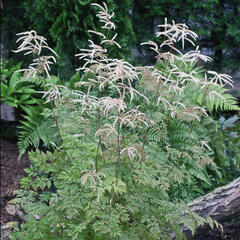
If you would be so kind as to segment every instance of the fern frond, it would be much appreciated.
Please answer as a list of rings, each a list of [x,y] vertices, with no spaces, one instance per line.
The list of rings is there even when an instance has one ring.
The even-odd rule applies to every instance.
[[[186,86],[185,90],[185,94],[191,99],[194,104],[199,105],[205,105],[208,111],[210,112],[219,110],[223,111],[240,110],[240,108],[238,105],[238,100],[230,94],[226,92],[229,91],[220,85],[211,85],[202,89],[197,86],[197,85],[192,83],[188,83]]]
[[[191,134],[191,128],[186,123],[175,120],[171,120],[168,124],[168,133],[169,141],[170,145],[176,147],[178,150],[183,149],[181,150],[186,149],[190,146],[192,146],[197,143],[196,142],[197,140],[193,134]]]
[[[159,123],[161,124],[156,124],[151,128],[150,129],[148,133],[147,138],[148,142],[164,143],[163,142],[163,141],[167,141],[167,125],[166,127],[164,123]]]
[[[211,184],[204,169],[199,167],[199,166],[192,161],[190,166],[189,167],[188,171],[189,173],[190,174],[196,178],[202,181],[203,181],[208,184],[211,185]]]
[[[36,148],[38,148],[41,140],[43,141],[44,146],[48,147],[50,146],[50,142],[56,142],[56,128],[53,123],[53,119],[48,118],[46,119],[41,113],[43,108],[39,107],[33,107],[29,113],[28,115],[23,115],[23,117],[27,120],[23,120],[19,122],[23,125],[19,126],[20,131],[19,132],[18,139],[19,159],[29,146],[33,145]]]
[[[220,95],[214,95],[214,96],[213,100],[209,95],[206,97],[206,106],[208,110],[208,111],[212,112],[214,110],[228,111],[233,110],[240,110],[240,108],[238,105],[238,100],[230,94],[226,92],[229,90],[223,88],[219,86],[211,86],[211,91],[215,91]]]
[[[45,84],[46,83],[44,78],[38,77],[34,77],[36,78],[32,77],[26,78],[27,77],[22,77],[20,81],[22,82],[20,83],[24,83],[24,82],[28,83],[32,83],[38,86],[43,87]]]

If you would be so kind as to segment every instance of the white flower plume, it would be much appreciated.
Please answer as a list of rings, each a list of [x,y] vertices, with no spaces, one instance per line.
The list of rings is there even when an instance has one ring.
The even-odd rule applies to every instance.
[[[16,42],[22,41],[22,43],[18,46],[17,50],[13,51],[13,52],[17,53],[22,52],[27,52],[23,55],[34,54],[40,57],[34,59],[32,63],[27,67],[29,68],[19,70],[16,72],[24,72],[25,77],[28,78],[32,76],[32,77],[36,77],[37,74],[41,74],[45,72],[48,77],[50,77],[49,73],[51,64],[56,63],[56,58],[53,56],[40,56],[42,49],[44,48],[50,51],[53,55],[58,56],[54,50],[50,48],[46,42],[45,38],[37,35],[36,31],[33,30],[25,32],[20,33],[16,34],[21,37],[18,38]]]

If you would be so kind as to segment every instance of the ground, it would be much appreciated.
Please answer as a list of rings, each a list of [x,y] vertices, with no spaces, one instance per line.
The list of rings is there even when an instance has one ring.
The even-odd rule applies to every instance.
[[[22,176],[26,176],[24,169],[28,167],[30,163],[29,158],[28,160],[27,154],[23,155],[19,161],[18,158],[18,154],[17,145],[15,141],[1,140],[1,224],[6,223],[10,221],[17,221],[14,216],[9,215],[6,211],[5,207],[7,202],[15,197],[13,193],[15,189],[19,188],[19,180]],[[220,230],[216,229],[213,231],[205,231],[205,233],[198,237],[191,240],[240,240],[240,220],[238,221],[224,226],[224,233],[222,234]]]
[[[30,163],[30,162],[26,154],[22,156],[22,157],[19,161],[18,158],[18,153],[17,146],[16,142],[13,141],[1,140],[1,224],[10,221],[16,221],[13,216],[9,215],[6,211],[5,207],[7,202],[15,197],[13,193],[15,189],[19,188],[19,180],[22,176],[26,176],[24,169],[28,167]]]

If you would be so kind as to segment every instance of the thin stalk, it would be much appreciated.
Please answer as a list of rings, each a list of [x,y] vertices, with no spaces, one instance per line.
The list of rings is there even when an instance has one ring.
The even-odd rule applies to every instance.
[[[196,118],[191,126],[190,131],[184,146],[178,159],[179,160],[181,159],[184,153],[186,147],[189,141],[194,128],[196,124],[197,121]],[[208,86],[204,94],[204,96],[200,105],[202,107],[207,95],[209,88],[209,86]],[[168,170],[167,177],[168,177],[171,172],[172,172],[174,168],[177,164],[178,161],[175,161],[173,165],[169,171]]]
[[[101,144],[101,136],[99,136],[99,140],[98,144],[97,151],[95,159],[95,167],[97,173],[98,170],[98,160],[99,152]],[[97,118],[98,116],[97,121],[97,125],[98,129],[100,128],[101,124],[101,115],[99,105],[97,108]],[[100,99],[102,95],[100,91],[99,96]]]
[[[99,140],[98,144],[97,151],[95,159],[95,167],[97,173],[98,170],[98,160],[99,152],[101,144],[101,138],[99,135]],[[100,114],[100,110],[98,106],[97,110],[98,114],[98,120],[97,125],[98,123],[98,128],[100,128],[100,116],[101,118]]]
[[[153,113],[154,108],[153,110],[152,108],[148,122],[148,126],[146,131],[143,137],[143,146],[142,144],[143,151],[146,143],[146,138],[148,133],[150,129],[150,126],[149,126],[152,119]],[[156,92],[156,96],[154,100],[153,107],[153,109],[156,104],[157,99],[159,90],[160,88],[160,81],[159,81]],[[161,80],[161,78],[165,72],[166,71],[168,62],[166,60],[166,63],[164,67],[164,70],[161,75],[160,78]]]
[[[98,171],[98,160],[99,152],[101,144],[101,136],[99,136],[99,140],[97,148],[97,151],[95,159],[95,167],[97,173]],[[98,129],[99,129],[101,125],[100,120],[101,116],[99,106],[98,106],[97,110],[98,114],[98,120],[97,118],[98,122],[97,120]],[[109,33],[109,29],[108,29],[106,38],[108,39]],[[98,94],[100,94],[99,98],[101,98],[101,90],[100,93]],[[105,164],[105,159],[104,161],[104,166]],[[106,44],[105,42],[104,46]],[[103,58],[102,59],[103,61]]]
[[[152,119],[153,112],[153,108],[150,114],[150,117],[148,123],[148,127],[143,137],[143,146],[142,144],[143,151],[146,143],[146,138],[148,133],[150,129],[149,125]],[[157,87],[156,96],[156,98],[154,100],[153,107],[155,106],[157,99],[160,86],[160,80]],[[166,60],[166,63],[164,67],[164,71],[162,71],[162,73],[160,77],[161,80],[161,78],[165,72],[166,71],[168,62]],[[166,39],[166,36],[164,36],[163,43]],[[169,52],[170,53],[172,52],[172,48]],[[161,49],[160,47],[159,52],[160,54]]]
[[[116,185],[118,185],[118,180],[120,165],[120,159],[121,161],[120,156],[120,124],[118,124],[118,128],[117,143],[117,158],[116,171],[115,175],[116,179]],[[118,116],[119,118],[119,113]]]
[[[97,173],[98,171],[98,161],[99,151],[101,144],[101,138],[99,135],[99,140],[97,148],[97,151],[95,159],[95,167]]]
[[[54,110],[53,104],[51,101],[51,109],[53,113],[54,118],[56,125],[57,130],[61,143],[63,143],[63,141],[60,131],[59,125],[56,114]],[[71,160],[68,153],[67,152],[66,148],[65,147],[64,145],[63,147],[64,151],[69,161],[71,161]]]
[[[193,124],[192,125],[190,129],[190,131],[184,146],[182,151],[181,152],[180,157],[179,155],[179,159],[176,161],[174,163],[170,170],[168,171],[167,176],[168,177],[171,172],[172,172],[174,168],[178,163],[179,162],[177,161],[181,159],[184,153],[184,151],[188,143],[188,140],[189,142],[194,126],[195,128],[196,123],[196,119],[195,119]]]

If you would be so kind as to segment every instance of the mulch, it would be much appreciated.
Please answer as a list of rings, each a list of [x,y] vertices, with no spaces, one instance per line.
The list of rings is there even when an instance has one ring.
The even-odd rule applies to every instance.
[[[18,156],[19,156],[16,142],[14,140],[8,141],[10,140],[1,140],[1,148],[0,152],[1,156],[1,224],[4,223],[11,221],[16,221],[15,217],[8,214],[5,209],[7,202],[14,198],[16,196],[12,193],[21,186],[19,184],[19,179],[23,176],[27,175],[24,170],[25,168],[29,167],[30,163],[30,162],[26,154],[23,155],[20,160],[18,160]]]
[[[9,215],[6,211],[5,207],[6,207],[7,202],[14,198],[16,196],[12,193],[20,187],[19,180],[22,177],[27,175],[24,169],[30,166],[30,162],[27,155],[28,154],[24,154],[20,160],[18,160],[18,150],[16,142],[12,140],[1,140],[1,152],[0,150],[1,156],[1,225],[10,221],[17,221],[14,216]],[[206,231],[206,232],[197,237],[193,238],[193,240],[240,240],[240,220],[234,223],[225,225],[224,228],[224,234],[218,229]]]

